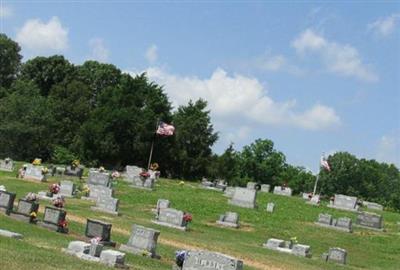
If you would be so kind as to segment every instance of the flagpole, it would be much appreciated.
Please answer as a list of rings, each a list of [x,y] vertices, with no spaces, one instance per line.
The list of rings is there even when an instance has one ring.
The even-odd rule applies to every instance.
[[[149,156],[147,169],[149,170],[150,168],[151,161],[153,152],[155,137],[156,139],[156,132],[159,124],[159,120],[157,120],[156,129],[156,131],[154,133],[151,146],[150,154]]]
[[[321,164],[320,166],[320,161],[318,164],[318,173],[316,177],[316,180],[314,186],[313,192],[313,196],[316,194],[317,184],[319,180],[320,168]]]

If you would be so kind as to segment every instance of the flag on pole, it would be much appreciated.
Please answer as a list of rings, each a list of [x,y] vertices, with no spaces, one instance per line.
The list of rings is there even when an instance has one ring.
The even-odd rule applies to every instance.
[[[160,122],[156,132],[156,134],[164,136],[172,136],[174,134],[175,128],[173,125],[169,125],[163,122]]]
[[[330,166],[328,162],[323,155],[322,157],[321,155],[321,159],[320,163],[321,167],[323,167],[325,170],[330,171],[331,171],[331,170]]]

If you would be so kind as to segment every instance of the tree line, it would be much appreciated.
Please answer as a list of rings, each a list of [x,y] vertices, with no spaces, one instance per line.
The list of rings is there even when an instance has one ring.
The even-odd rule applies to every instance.
[[[219,138],[211,123],[210,113],[207,109],[207,101],[200,99],[178,107],[174,110],[168,97],[161,86],[149,80],[145,73],[134,76],[124,73],[113,65],[89,60],[80,65],[74,65],[60,55],[33,58],[23,63],[19,45],[4,34],[0,34],[0,157],[11,157],[16,160],[32,160],[38,156],[49,163],[66,164],[77,158],[87,166],[103,166],[113,169],[120,169],[130,164],[146,167],[151,145],[154,139],[153,161],[158,163],[163,174],[168,177],[195,180],[204,176],[225,179],[231,185],[244,185],[249,181],[278,185],[288,184],[295,192],[312,191],[316,176],[304,168],[288,164],[283,153],[275,149],[272,141],[267,139],[259,139],[239,151],[235,150],[232,143],[220,156],[212,153],[212,147]],[[328,161],[332,167],[331,173],[320,172],[320,191],[329,196],[338,193],[358,196],[365,199],[382,203],[391,208],[400,209],[400,172],[395,166],[370,160],[358,159],[347,152],[330,155]],[[155,138],[154,134],[158,120],[173,124],[176,128],[175,136]]]

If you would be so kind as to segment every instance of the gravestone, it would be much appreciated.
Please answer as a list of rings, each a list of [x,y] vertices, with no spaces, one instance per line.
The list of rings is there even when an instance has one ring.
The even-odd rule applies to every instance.
[[[140,179],[140,174],[143,170],[142,168],[135,166],[128,166],[130,165],[126,166],[126,177],[128,181],[128,182],[133,183],[135,180]]]
[[[16,195],[17,194],[5,191],[0,191],[0,211],[5,212],[8,216],[11,211],[12,211],[14,202]]]
[[[226,187],[224,191],[224,196],[230,198],[232,198],[235,191],[235,187]]]
[[[25,171],[24,179],[28,179],[33,180],[44,182],[46,181],[46,177],[42,172],[42,170],[45,168],[42,166],[36,166],[29,164],[28,164]]]
[[[336,223],[336,227],[338,228],[342,228],[348,231],[352,231],[352,220],[350,218],[346,217],[340,217],[342,218],[338,218]]]
[[[275,204],[273,203],[268,203],[267,206],[267,210],[266,208],[267,212],[273,213],[275,206]]]
[[[91,207],[92,210],[104,212],[115,215],[118,215],[118,213],[119,199],[114,198],[106,196],[101,196],[97,198],[96,205]]]
[[[310,193],[304,192],[302,194],[302,198],[305,200],[309,200],[310,198]]]
[[[310,257],[311,255],[310,250],[311,250],[310,246],[306,245],[296,244],[294,244],[291,250],[293,255],[304,257]]]
[[[64,226],[63,225],[65,221],[66,215],[66,211],[63,210],[59,208],[50,207],[46,206],[45,208],[44,217],[42,222],[38,222],[38,225],[55,231],[63,233],[67,233],[68,229]]]
[[[113,267],[123,268],[124,264],[125,256],[125,254],[118,251],[113,250],[109,249],[111,250],[106,250],[100,253],[100,263],[106,264],[107,265]]]
[[[75,193],[75,184],[73,182],[69,181],[61,181],[60,185],[60,189],[59,194],[65,197],[73,197]]]
[[[332,216],[328,214],[321,214],[323,213],[319,214],[318,220],[317,222],[322,224],[331,225],[332,225]]]
[[[32,212],[33,213],[37,214],[39,208],[39,204],[35,201],[29,201],[22,199],[20,199],[18,203],[17,210],[14,212],[10,212],[10,217],[12,217],[15,219],[26,222],[34,222],[37,220],[33,217],[31,217]]]
[[[226,212],[225,214],[220,216],[219,221],[218,219],[217,224],[224,226],[236,228],[240,227],[239,226],[239,217],[238,213],[232,212]]]
[[[261,187],[260,191],[262,192],[269,193],[270,189],[270,185],[268,184],[262,184]]]
[[[135,254],[147,256],[154,258],[161,258],[156,253],[157,240],[160,234],[160,231],[134,224],[132,230],[130,237],[127,244],[120,246],[120,250]]]
[[[184,218],[184,212],[182,211],[171,208],[163,208],[165,209],[160,209],[158,216],[157,215],[156,220],[152,221],[152,222],[156,224],[165,226],[178,229],[186,231],[185,230],[187,229],[187,225],[183,218]]]
[[[292,189],[288,187],[276,186],[275,185],[273,192],[274,194],[286,196],[292,196]]]
[[[332,203],[332,200],[328,206],[328,207],[345,210],[352,211],[358,211],[359,206],[357,205],[357,201],[358,201],[357,197],[343,195],[341,194],[335,194],[334,200]]]
[[[84,169],[83,166],[72,166],[70,165],[65,168],[64,175],[68,176],[72,176],[80,178],[82,178],[83,173]]]
[[[298,244],[292,244],[292,242],[279,239],[272,238],[267,240],[267,243],[264,243],[263,246],[265,248],[294,255],[304,257],[311,257],[311,250],[310,246],[306,245]]]
[[[6,230],[0,229],[0,236],[11,238],[18,239],[23,239],[23,235],[21,234]]]
[[[356,226],[369,229],[381,231],[383,230],[383,218],[381,215],[374,213],[367,212],[363,212],[359,214],[358,215],[356,221]]]
[[[310,201],[307,201],[308,204],[317,205],[321,204],[320,203],[320,195],[316,194],[317,195],[312,195],[311,199],[308,200]]]
[[[255,190],[256,188],[257,183],[253,182],[248,182],[246,188],[248,189]]]
[[[247,208],[255,208],[256,206],[256,197],[257,193],[256,190],[252,190],[245,188],[236,187],[233,195],[231,199],[229,200],[229,204]]]
[[[116,246],[115,245],[115,243],[110,240],[111,236],[111,232],[112,224],[92,219],[87,219],[86,227],[85,232],[85,236],[89,238],[93,238],[98,237],[101,239],[100,243],[106,245]]]
[[[87,183],[90,185],[97,185],[107,187],[111,187],[111,177],[109,173],[102,172],[98,171],[92,171],[94,170],[90,171],[89,172],[89,178]]]
[[[352,232],[352,221],[350,218],[346,217],[342,217],[337,219],[333,219],[331,215],[327,214],[321,214],[323,213],[319,214],[318,221],[314,223],[319,226],[326,227],[332,229],[348,232]]]
[[[220,189],[218,190],[224,191],[226,189],[227,185],[226,181],[222,179],[217,179],[215,184],[215,188]]]
[[[330,261],[341,264],[346,264],[347,256],[347,251],[344,249],[339,248],[335,247],[336,248],[330,248],[328,253],[326,257],[326,261]]]
[[[12,159],[8,158],[7,158],[3,160],[0,160],[0,171],[4,171],[11,172],[14,170],[14,163]]]
[[[139,177],[140,178],[135,178],[130,186],[131,187],[148,190],[153,190],[155,181],[155,179],[150,177],[145,178]]]
[[[188,251],[183,264],[182,270],[209,270],[213,269],[234,270],[243,270],[243,263],[242,261],[224,254],[219,253],[215,252],[205,251]]]
[[[372,202],[364,201],[363,200],[362,204],[369,209],[371,209],[383,211],[383,206],[380,204]]]
[[[98,198],[103,197],[112,197],[113,195],[113,189],[112,189],[108,187],[97,185],[88,185],[89,189],[89,196],[87,197],[81,197],[81,199],[96,201],[97,201]]]
[[[153,211],[152,212],[158,215],[161,208],[162,209],[169,208],[171,204],[170,205],[170,201],[165,199],[158,199],[156,208],[151,210]]]

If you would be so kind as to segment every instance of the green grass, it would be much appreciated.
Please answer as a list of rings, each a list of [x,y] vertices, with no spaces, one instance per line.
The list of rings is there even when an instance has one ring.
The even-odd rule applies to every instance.
[[[173,263],[175,250],[189,248],[204,249],[221,252],[242,259],[246,269],[400,269],[400,238],[399,225],[395,224],[400,220],[400,213],[382,212],[386,231],[378,232],[355,228],[352,234],[337,231],[319,227],[313,224],[319,213],[329,213],[337,217],[349,216],[355,221],[356,214],[349,212],[328,208],[324,206],[317,207],[307,204],[299,197],[288,198],[272,194],[259,193],[257,199],[258,209],[247,209],[229,205],[226,198],[220,192],[200,189],[196,183],[187,182],[181,187],[177,181],[162,179],[156,184],[156,190],[152,192],[130,188],[127,183],[120,181],[115,183],[115,196],[120,199],[120,216],[116,216],[90,211],[90,202],[78,199],[67,199],[66,209],[68,213],[70,234],[66,235],[56,233],[34,225],[25,224],[0,214],[0,228],[22,233],[25,237],[22,241],[0,237],[0,245],[1,269],[108,269],[100,264],[86,262],[64,254],[61,249],[67,247],[68,243],[74,239],[83,239],[86,218],[94,218],[113,223],[112,240],[120,244],[127,242],[132,224],[138,224],[158,229],[161,233],[157,250],[163,259],[155,260],[128,254],[125,261],[134,269],[170,269]],[[189,231],[184,232],[152,224],[153,215],[151,211],[159,198],[170,199],[172,207],[192,213],[193,219]],[[262,248],[262,244],[270,237],[288,240],[292,237],[297,237],[299,243],[311,246],[313,255],[311,259],[297,257],[272,251]],[[17,179],[14,173],[0,172],[0,185],[5,185],[8,191],[17,192],[17,200],[31,191],[47,190],[49,183],[39,183]],[[327,251],[330,247],[340,247],[348,250],[348,265],[340,266],[322,261],[321,254]],[[235,211],[239,213],[242,227],[238,229],[222,228],[215,225],[215,222],[224,211]],[[273,214],[265,211],[267,202],[273,202],[277,205]],[[48,202],[40,201],[41,218],[44,207]],[[48,182],[55,182],[61,179],[50,178]]]

